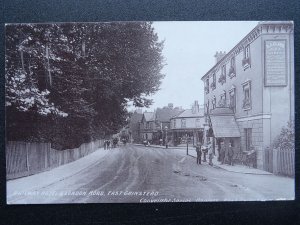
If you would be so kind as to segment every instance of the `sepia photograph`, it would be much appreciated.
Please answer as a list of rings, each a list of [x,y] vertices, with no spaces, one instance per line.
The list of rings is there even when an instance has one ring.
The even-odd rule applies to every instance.
[[[208,202],[265,201],[295,200],[295,143],[294,22],[289,21],[120,21],[119,22],[67,23],[9,23],[5,25],[5,119],[6,191],[7,204],[122,203]]]

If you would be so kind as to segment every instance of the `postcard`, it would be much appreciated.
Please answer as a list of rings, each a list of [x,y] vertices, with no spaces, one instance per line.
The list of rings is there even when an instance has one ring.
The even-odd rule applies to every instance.
[[[82,23],[37,23],[5,24],[6,132],[6,166],[7,204],[105,203],[209,202],[295,200],[295,140],[294,28],[293,21],[167,21],[163,22],[137,21]]]

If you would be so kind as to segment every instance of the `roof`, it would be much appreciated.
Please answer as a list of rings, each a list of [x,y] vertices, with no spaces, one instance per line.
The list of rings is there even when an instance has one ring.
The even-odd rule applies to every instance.
[[[143,114],[135,112],[131,115],[130,122],[132,124],[136,123],[141,122],[143,115]]]
[[[157,108],[156,113],[156,120],[162,122],[169,122],[172,117],[176,116],[182,112],[183,110],[179,108],[173,108],[166,107],[162,108]]]
[[[144,114],[143,114],[146,121],[154,121],[154,112],[144,112]]]
[[[188,110],[184,110],[183,112],[173,118],[182,118],[197,117],[204,117],[204,109],[199,109],[199,111],[194,113],[193,114],[192,109],[186,109]]]
[[[235,119],[233,115],[220,115],[222,116],[211,115],[210,117],[214,135],[216,138],[235,137],[241,137],[239,129]]]

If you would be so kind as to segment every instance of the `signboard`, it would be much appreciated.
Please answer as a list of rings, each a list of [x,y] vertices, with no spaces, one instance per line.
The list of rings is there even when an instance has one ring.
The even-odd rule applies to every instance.
[[[286,41],[284,40],[266,40],[265,43],[265,86],[283,86],[287,85],[287,70],[286,49]]]

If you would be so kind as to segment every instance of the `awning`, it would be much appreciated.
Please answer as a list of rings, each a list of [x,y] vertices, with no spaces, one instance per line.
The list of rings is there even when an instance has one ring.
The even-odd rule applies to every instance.
[[[228,115],[220,116],[222,115],[218,116],[210,116],[211,121],[214,134],[214,135],[216,138],[235,137],[241,137],[239,129],[237,124],[233,115]]]

